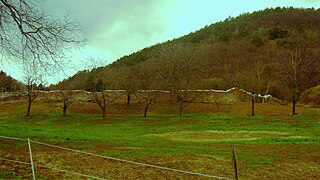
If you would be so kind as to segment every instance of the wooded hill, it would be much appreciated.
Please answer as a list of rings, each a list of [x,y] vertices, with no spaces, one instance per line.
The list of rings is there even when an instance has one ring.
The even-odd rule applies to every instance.
[[[265,94],[269,93],[278,98],[297,101],[304,90],[320,84],[320,9],[271,8],[251,13],[244,13],[237,17],[230,17],[222,22],[218,22],[182,37],[146,48],[138,52],[123,57],[107,66],[94,68],[90,71],[80,71],[75,75],[50,88],[55,89],[82,89],[89,90],[93,87],[100,90],[107,89],[121,89],[125,90],[146,89],[178,90],[199,89],[227,89],[234,86],[259,94]]]
[[[9,92],[21,90],[21,83],[20,83],[16,80],[10,76],[5,73],[4,71],[0,70],[0,92]]]

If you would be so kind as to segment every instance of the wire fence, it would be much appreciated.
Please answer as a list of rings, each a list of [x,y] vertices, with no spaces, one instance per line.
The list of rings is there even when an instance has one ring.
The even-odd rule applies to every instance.
[[[0,138],[5,139],[24,141],[36,144],[64,150],[77,153],[86,155],[115,161],[130,164],[158,169],[179,173],[204,177],[215,179],[228,180],[232,180],[229,178],[205,174],[201,173],[193,172],[182,170],[171,168],[155,165],[144,163],[127,160],[123,159],[106,156],[101,155],[82,151],[64,147],[45,143],[37,141],[27,139],[19,138],[14,137],[0,136]],[[9,162],[13,163],[22,164],[38,167],[44,168],[52,170],[81,177],[95,179],[99,179],[103,180],[106,178],[98,177],[94,176],[66,170],[56,168],[44,165],[37,164],[32,162],[32,158],[31,158],[31,162],[29,162],[14,160],[6,158],[0,157],[0,160]],[[31,151],[31,147],[29,147],[30,152],[30,156],[32,157]]]
[[[82,177],[95,179],[104,180],[106,179],[98,177],[88,175],[75,172],[67,171],[68,170],[63,170],[47,166],[42,165],[34,164],[36,167],[40,167],[50,169],[52,170],[61,172],[70,174]],[[0,160],[14,163],[29,165],[31,165],[31,163],[30,162],[26,162],[14,160],[3,158],[0,157]]]

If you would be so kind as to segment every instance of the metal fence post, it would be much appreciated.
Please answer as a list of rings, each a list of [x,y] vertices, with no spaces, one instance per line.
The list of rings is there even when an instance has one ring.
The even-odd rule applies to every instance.
[[[35,174],[33,162],[32,153],[31,146],[29,138],[28,139],[28,145],[30,157],[31,164],[32,170],[33,180],[37,179],[35,178]]]

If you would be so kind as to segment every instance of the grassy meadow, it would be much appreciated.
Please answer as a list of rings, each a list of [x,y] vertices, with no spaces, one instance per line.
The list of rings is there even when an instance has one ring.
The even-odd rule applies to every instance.
[[[290,117],[290,107],[286,105],[256,104],[256,116],[250,116],[250,103],[245,103],[225,106],[221,106],[221,113],[217,115],[213,105],[193,104],[187,108],[183,117],[178,117],[175,105],[158,105],[151,110],[146,119],[142,117],[143,108],[138,104],[132,104],[130,108],[119,104],[111,105],[107,119],[101,119],[97,105],[92,103],[73,104],[67,117],[63,117],[59,109],[50,109],[42,102],[36,101],[32,110],[32,118],[25,117],[26,103],[3,103],[0,107],[0,135],[5,136],[23,138],[29,138],[33,140],[97,154],[138,162],[233,179],[234,175],[232,158],[231,145],[235,145],[240,179],[320,179],[320,109],[303,107],[298,108],[299,115]],[[110,179],[209,179],[206,177],[186,174],[125,163],[77,153],[35,143],[31,143],[33,154],[34,164]],[[26,141],[0,139],[0,158],[29,162],[28,150]],[[0,179],[19,179],[32,178],[30,165],[20,164],[0,160]],[[35,172],[38,179],[77,179],[81,177],[36,166]]]

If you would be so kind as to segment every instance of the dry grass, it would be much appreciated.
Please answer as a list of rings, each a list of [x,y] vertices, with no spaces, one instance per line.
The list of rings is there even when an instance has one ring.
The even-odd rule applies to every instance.
[[[178,132],[174,132],[158,134],[150,134],[147,136],[151,136],[172,140],[177,141],[198,142],[222,142],[233,141],[231,142],[238,141],[249,141],[261,139],[266,138],[275,138],[273,137],[282,138],[308,138],[301,136],[293,135],[286,133],[267,131],[182,131]]]

